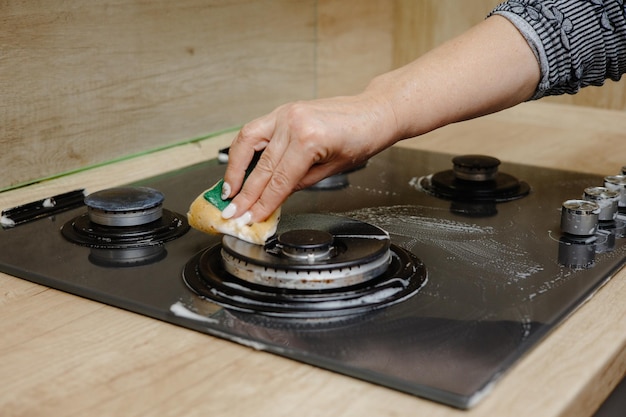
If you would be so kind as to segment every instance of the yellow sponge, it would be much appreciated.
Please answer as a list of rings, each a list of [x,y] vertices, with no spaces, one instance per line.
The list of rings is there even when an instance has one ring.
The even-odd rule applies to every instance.
[[[209,189],[200,194],[192,203],[187,215],[189,223],[194,228],[207,233],[216,234],[221,233],[231,235],[248,242],[255,244],[262,245],[271,237],[275,234],[280,217],[280,207],[263,222],[247,224],[241,219],[223,219],[220,212],[227,206],[230,200],[222,200],[221,195],[223,179]]]

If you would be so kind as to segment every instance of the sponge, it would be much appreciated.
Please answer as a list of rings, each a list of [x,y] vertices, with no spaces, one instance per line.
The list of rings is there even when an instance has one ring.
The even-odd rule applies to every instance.
[[[275,234],[280,218],[281,209],[280,207],[264,221],[250,224],[245,223],[241,218],[237,219],[222,219],[221,212],[228,202],[221,199],[221,191],[223,180],[219,180],[215,185],[198,196],[192,203],[187,215],[189,224],[194,228],[203,232],[213,234],[221,233],[231,235],[245,241],[258,245],[262,245],[271,237]]]
[[[230,199],[224,200],[221,198],[222,188],[224,180],[220,179],[217,183],[197,197],[192,203],[187,215],[189,224],[196,229],[206,233],[215,234],[221,233],[231,235],[245,241],[255,244],[262,245],[271,237],[275,234],[280,218],[281,209],[280,207],[264,221],[250,224],[246,224],[245,219],[223,219],[221,215],[222,210],[230,203]],[[255,156],[247,170],[247,174],[250,172],[258,160],[260,153]]]

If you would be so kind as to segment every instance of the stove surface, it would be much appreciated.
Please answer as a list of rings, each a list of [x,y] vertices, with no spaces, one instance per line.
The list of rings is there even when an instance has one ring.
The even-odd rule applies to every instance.
[[[598,176],[504,163],[498,168],[530,185],[529,195],[510,201],[469,207],[436,197],[420,189],[420,178],[450,168],[452,156],[392,147],[371,160],[365,168],[347,174],[347,183],[338,188],[305,190],[292,195],[282,208],[285,216],[318,213],[341,216],[375,225],[389,233],[392,243],[409,252],[423,263],[428,278],[416,294],[390,306],[357,314],[319,317],[274,317],[224,308],[197,295],[187,287],[182,277],[186,263],[222,239],[191,230],[179,238],[166,242],[157,254],[150,252],[140,264],[125,263],[123,254],[104,261],[93,250],[67,241],[59,231],[66,222],[87,212],[82,205],[0,231],[0,270],[21,278],[161,320],[457,407],[466,409],[476,404],[511,366],[597,290],[623,266],[626,250],[621,214],[615,227],[599,230],[593,242],[570,242],[561,240],[560,221],[561,204],[566,200],[579,198],[586,187],[602,185],[603,179]],[[194,197],[223,176],[225,167],[214,160],[132,184],[155,188],[165,195],[164,208],[184,215]]]

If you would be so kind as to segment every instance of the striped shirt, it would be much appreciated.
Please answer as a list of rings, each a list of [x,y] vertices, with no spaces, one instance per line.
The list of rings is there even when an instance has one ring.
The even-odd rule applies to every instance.
[[[598,86],[602,85],[606,79],[619,80],[622,74],[626,72],[626,7],[623,0],[509,0],[496,7],[491,13],[503,16],[516,26],[520,33],[525,37],[538,60],[541,70],[541,80],[532,99],[550,95],[573,94],[583,87],[591,85]]]

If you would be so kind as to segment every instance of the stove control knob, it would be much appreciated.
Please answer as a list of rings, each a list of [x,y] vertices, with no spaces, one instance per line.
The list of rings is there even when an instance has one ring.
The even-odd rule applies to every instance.
[[[595,245],[578,243],[567,238],[561,238],[559,242],[558,258],[559,264],[570,268],[579,269],[584,269],[592,267],[594,264],[596,254]]]
[[[589,187],[584,190],[583,197],[584,200],[596,202],[600,208],[600,212],[598,216],[598,221],[613,221],[617,215],[618,209],[618,205],[620,194],[618,191],[611,190],[605,187]]]
[[[610,190],[619,191],[620,195],[618,206],[621,207],[626,207],[626,175],[616,175],[614,176],[608,176],[604,178],[604,186]]]
[[[600,212],[600,207],[596,202],[583,200],[567,200],[562,204],[561,217],[561,230],[563,233],[575,236],[590,236],[596,233],[598,225],[598,216]]]

